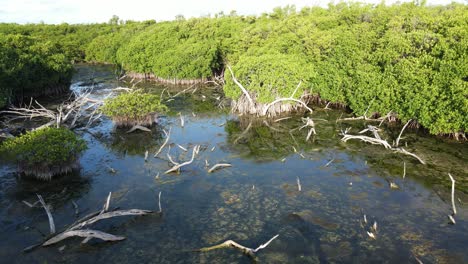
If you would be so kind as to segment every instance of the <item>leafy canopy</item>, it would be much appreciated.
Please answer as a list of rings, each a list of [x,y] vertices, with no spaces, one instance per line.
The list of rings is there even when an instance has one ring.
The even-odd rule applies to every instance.
[[[31,166],[38,165],[42,165],[51,166],[70,161],[76,159],[83,151],[87,149],[86,142],[82,139],[78,138],[72,131],[64,128],[44,128],[38,130],[30,131],[18,137],[7,139],[0,147],[0,152],[9,159],[18,163]]]

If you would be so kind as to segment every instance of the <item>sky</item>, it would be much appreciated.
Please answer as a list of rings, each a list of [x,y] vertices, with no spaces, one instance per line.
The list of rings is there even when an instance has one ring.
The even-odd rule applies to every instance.
[[[66,22],[71,24],[82,23],[93,23],[108,22],[111,17],[115,15],[124,20],[131,20],[140,21],[153,19],[157,21],[172,20],[178,15],[182,15],[186,18],[213,15],[222,11],[228,13],[233,10],[242,15],[258,15],[265,12],[270,12],[274,7],[290,5],[295,5],[297,9],[307,6],[326,6],[329,1],[309,0],[232,0],[228,1],[224,0],[199,0],[195,1],[185,0],[164,0],[166,1],[150,0],[0,0],[0,22],[29,23],[38,23],[43,22],[49,24],[57,24]],[[453,0],[427,0],[428,4],[449,4]],[[380,3],[382,0],[362,0],[359,2],[376,3]],[[468,4],[468,0],[454,0],[457,2]],[[385,0],[387,4],[397,2],[393,0]],[[404,0],[400,2],[408,2]]]

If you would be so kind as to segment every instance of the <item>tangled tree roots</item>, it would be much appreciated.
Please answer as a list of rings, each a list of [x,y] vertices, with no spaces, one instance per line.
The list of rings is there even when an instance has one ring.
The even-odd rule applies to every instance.
[[[69,173],[74,170],[80,169],[80,164],[78,158],[74,158],[70,161],[63,162],[60,164],[53,165],[39,164],[30,165],[28,164],[18,164],[18,171],[26,176],[35,178],[40,180],[49,181],[55,176]]]
[[[167,79],[156,76],[154,74],[150,73],[137,73],[130,72],[126,73],[127,77],[139,79],[150,80],[165,84],[182,85],[188,85],[204,83],[208,81],[210,80],[206,78],[190,79],[176,79],[178,78]]]
[[[157,119],[157,115],[156,113],[152,113],[147,115],[143,117],[136,118],[127,116],[120,116],[112,117],[112,119],[118,128],[119,127],[127,127],[142,126],[146,127],[151,126],[155,123]]]
[[[238,100],[233,100],[231,105],[231,109],[233,113],[238,113],[242,115],[252,115],[261,116],[276,117],[285,114],[295,112],[303,112],[308,110],[305,106],[309,104],[310,101],[313,97],[310,95],[304,95],[299,99],[302,103],[292,101],[284,101],[278,102],[274,104],[266,104],[257,102],[257,100],[253,99],[253,105],[245,95],[241,95]]]

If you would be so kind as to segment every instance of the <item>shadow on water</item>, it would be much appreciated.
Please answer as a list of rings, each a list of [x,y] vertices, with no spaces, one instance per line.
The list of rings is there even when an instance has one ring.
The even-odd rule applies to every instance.
[[[341,142],[340,130],[351,127],[351,133],[358,133],[367,124],[360,122],[337,122],[343,112],[335,110],[316,110],[312,115],[317,133],[306,142],[308,128],[299,129],[303,124],[301,114],[279,121],[229,115],[229,102],[222,97],[221,89],[214,87],[193,87],[176,97],[172,96],[190,87],[173,87],[141,82],[135,88],[162,95],[170,110],[150,132],[126,133],[127,129],[115,129],[109,119],[105,118],[87,131],[78,131],[90,147],[81,159],[82,169],[79,173],[63,177],[46,184],[17,178],[13,168],[7,164],[0,164],[0,231],[0,262],[19,263],[65,262],[70,263],[253,263],[236,249],[222,249],[206,252],[194,252],[195,249],[218,244],[230,239],[253,249],[279,233],[278,238],[257,254],[257,261],[263,263],[416,263],[415,255],[425,263],[467,263],[468,258],[466,251],[468,227],[467,166],[468,149],[466,144],[431,137],[408,129],[401,141],[406,148],[424,158],[429,165],[422,165],[410,157],[396,154],[381,147],[355,141]],[[58,245],[40,249],[28,254],[21,254],[21,249],[37,242],[48,232],[48,220],[42,208],[29,208],[21,201],[35,202],[35,193],[40,193],[52,207],[57,226],[63,228],[76,219],[71,200],[79,205],[81,215],[100,209],[109,191],[113,193],[111,206],[158,210],[158,192],[162,193],[163,213],[142,217],[124,217],[98,223],[91,228],[127,237],[124,242],[110,243],[93,240],[83,246],[80,239],[70,239]],[[119,83],[114,76],[112,67],[80,65],[74,78],[73,89],[84,89],[94,86],[93,97],[103,98],[112,87],[132,85],[132,83]],[[178,162],[189,161],[194,145],[201,145],[201,151],[191,164],[182,168],[181,173],[163,174],[173,165],[167,161],[167,146],[157,158],[152,157],[164,140],[162,130],[171,128],[170,155]],[[448,224],[447,215],[451,212],[450,187],[447,172],[451,172],[457,179],[457,225]],[[399,128],[391,125],[383,129],[382,136],[390,141],[398,136]],[[231,163],[232,167],[208,173],[208,168],[219,162]],[[378,223],[375,241],[367,235],[374,221]],[[398,185],[397,189],[389,188],[390,181]],[[404,164],[406,164],[406,178],[402,178]],[[150,158],[145,162],[144,155],[147,150]],[[181,127],[180,116],[185,119]]]

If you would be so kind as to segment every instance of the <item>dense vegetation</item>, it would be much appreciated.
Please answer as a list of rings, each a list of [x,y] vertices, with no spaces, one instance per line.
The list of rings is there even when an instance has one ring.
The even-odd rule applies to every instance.
[[[75,167],[77,163],[79,155],[87,148],[84,140],[79,138],[72,131],[62,128],[45,128],[37,130],[30,131],[20,136],[6,140],[0,147],[0,153],[8,159],[18,164],[20,172],[40,178],[50,180],[52,176],[69,171]]]
[[[62,47],[56,43],[48,41],[40,41],[36,38],[22,35],[5,35],[0,33],[0,109],[8,104],[11,100],[20,99],[24,97],[48,94],[58,93],[67,89],[72,75],[72,66],[69,59],[63,53]]]
[[[363,114],[369,106],[369,113],[385,114],[392,111],[403,121],[415,119],[433,134],[467,132],[468,120],[468,22],[466,18],[468,6],[461,4],[452,4],[445,6],[428,6],[416,2],[387,6],[383,4],[373,5],[354,3],[341,3],[323,8],[318,7],[304,8],[298,12],[294,7],[276,8],[271,13],[258,16],[239,16],[234,12],[228,15],[221,13],[211,17],[187,19],[178,16],[175,21],[157,23],[153,21],[138,22],[120,21],[115,16],[108,24],[84,25],[24,25],[0,25],[0,32],[7,34],[24,34],[43,39],[59,40],[66,48],[65,54],[69,59],[113,63],[130,72],[151,74],[164,79],[204,79],[223,73],[227,62],[231,65],[237,77],[259,102],[266,103],[278,97],[289,96],[301,80],[303,84],[295,95],[296,99],[305,92],[320,96],[322,100],[346,105],[358,115]],[[236,101],[241,93],[228,74],[226,74],[225,94]]]
[[[159,96],[151,94],[139,93],[123,93],[113,98],[107,99],[101,109],[103,113],[111,117],[114,122],[119,126],[126,126],[141,125],[150,126],[154,123],[158,113],[162,113],[167,111],[167,106],[161,103]]]

